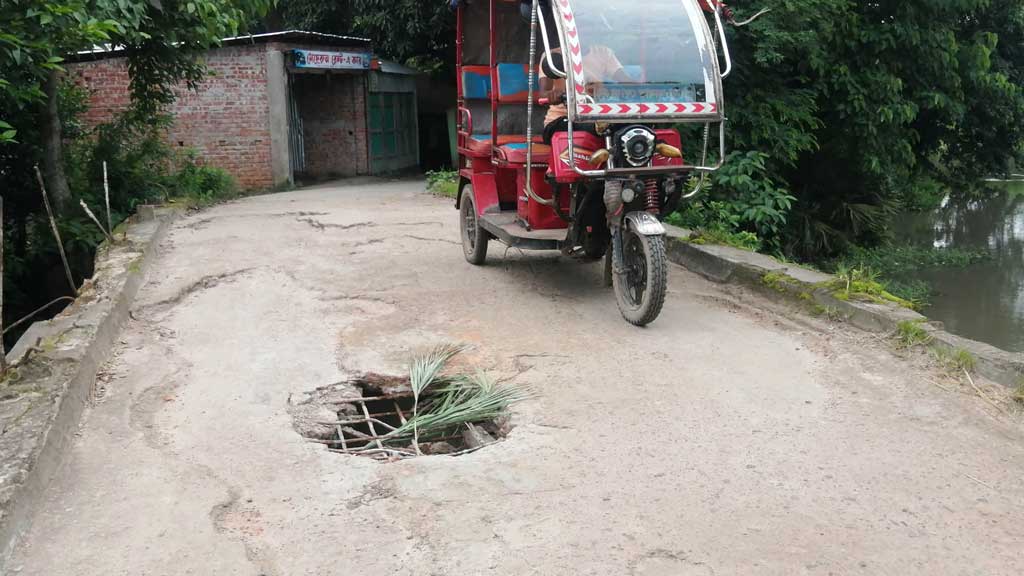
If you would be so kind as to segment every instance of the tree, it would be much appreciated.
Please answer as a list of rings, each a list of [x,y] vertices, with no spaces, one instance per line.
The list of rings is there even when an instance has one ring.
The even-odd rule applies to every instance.
[[[966,189],[984,175],[1003,173],[1021,148],[1024,108],[1021,18],[1024,4],[1021,0],[916,0],[905,2],[855,2],[847,0],[760,0],[756,2],[734,2],[739,18],[767,6],[773,11],[745,28],[729,30],[736,72],[726,83],[731,146],[740,152],[758,151],[770,154],[761,177],[789,190],[797,199],[781,239],[791,254],[811,258],[842,249],[847,241],[872,242],[883,236],[889,216],[898,206],[917,204],[920,194]]]
[[[36,106],[43,137],[43,162],[47,183],[58,211],[64,211],[70,203],[70,192],[64,172],[59,102],[61,63],[77,52],[100,47],[121,49],[127,57],[134,108],[140,115],[150,115],[174,100],[174,86],[181,82],[193,89],[206,71],[199,57],[203,51],[218,44],[222,38],[237,34],[240,26],[266,10],[270,0],[71,0],[49,3],[42,0],[3,0],[0,10],[0,96],[4,102],[0,137],[10,144],[24,128],[3,120],[12,112]]]
[[[433,73],[454,73],[454,54],[455,16],[446,1],[394,0],[352,0],[355,31],[372,39],[382,54],[420,70]]]
[[[60,145],[61,133],[58,109],[58,97],[60,64],[67,54],[110,39],[109,34],[116,29],[116,23],[110,20],[102,20],[89,15],[89,6],[83,0],[70,0],[62,4],[51,4],[37,0],[4,0],[0,13],[0,94],[3,98],[5,113],[0,118],[4,121],[6,138],[0,139],[0,145],[12,143],[21,127],[11,125],[3,118],[15,110],[39,106],[39,124],[47,142],[57,144],[47,146],[43,157],[44,171],[52,192],[56,210],[63,210],[70,201],[68,186],[62,169],[63,162]]]
[[[378,53],[424,72],[440,74],[454,73],[454,50],[455,16],[448,3],[441,0],[344,0],[328,3],[312,0],[280,0],[263,25],[267,30],[297,29],[336,34],[354,34],[370,37]]]

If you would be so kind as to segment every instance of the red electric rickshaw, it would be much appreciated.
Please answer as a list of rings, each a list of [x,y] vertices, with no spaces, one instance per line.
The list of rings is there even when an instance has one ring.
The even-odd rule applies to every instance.
[[[552,249],[585,260],[605,259],[605,282],[613,285],[620,312],[628,322],[642,327],[659,315],[667,289],[667,267],[662,218],[674,211],[681,200],[698,193],[705,174],[718,169],[724,156],[724,120],[721,81],[731,68],[718,2],[707,0],[457,0],[458,141],[460,184],[456,207],[460,209],[462,242],[467,261],[483,265],[491,238],[522,249]],[[682,158],[680,133],[673,127],[682,123],[703,124],[701,162],[695,163]],[[712,132],[719,145],[715,163],[706,165]],[[690,176],[700,175],[699,183],[689,189]],[[726,69],[720,71],[719,49]]]

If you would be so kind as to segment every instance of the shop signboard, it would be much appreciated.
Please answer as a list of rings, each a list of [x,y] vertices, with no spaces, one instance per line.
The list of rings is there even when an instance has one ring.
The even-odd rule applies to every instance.
[[[293,67],[298,68],[308,68],[342,70],[365,70],[371,68],[371,57],[370,53],[354,52],[340,52],[305,50],[297,49],[292,51],[293,57]]]

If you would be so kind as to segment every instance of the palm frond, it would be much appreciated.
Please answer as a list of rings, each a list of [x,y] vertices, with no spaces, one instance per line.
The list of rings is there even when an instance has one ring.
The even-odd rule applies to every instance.
[[[436,381],[450,359],[464,350],[466,346],[451,344],[443,344],[437,346],[427,353],[413,359],[409,369],[410,383],[414,398],[418,398],[423,391]]]
[[[412,428],[415,450],[420,455],[420,440],[417,420],[419,415],[419,399],[422,392],[435,383],[449,360],[464,349],[464,346],[451,344],[443,344],[437,346],[427,354],[413,359],[410,368],[410,384],[414,398]]]
[[[454,430],[467,423],[478,423],[493,419],[499,416],[511,405],[526,399],[531,395],[528,389],[516,386],[500,385],[491,377],[483,373],[478,373],[472,376],[459,376],[453,379],[444,386],[436,389],[437,394],[428,405],[388,436],[395,438],[406,438],[417,435],[424,438],[441,436]]]

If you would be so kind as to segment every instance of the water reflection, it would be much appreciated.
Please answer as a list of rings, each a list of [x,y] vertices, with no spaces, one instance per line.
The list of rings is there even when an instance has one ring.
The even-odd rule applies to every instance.
[[[959,202],[947,201],[933,213],[907,214],[897,222],[897,238],[913,243],[936,246],[988,250],[992,259],[965,268],[917,271],[913,276],[929,282],[934,288],[931,304],[925,312],[930,318],[943,321],[949,331],[1012,351],[1024,351],[1024,181],[1000,184],[1005,190],[998,195],[983,199]]]

